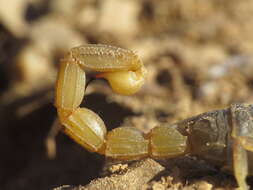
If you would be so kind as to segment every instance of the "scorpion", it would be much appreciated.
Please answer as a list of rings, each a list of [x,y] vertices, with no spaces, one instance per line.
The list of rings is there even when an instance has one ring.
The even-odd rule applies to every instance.
[[[55,105],[57,109],[58,117],[65,133],[78,143],[89,151],[98,153],[114,159],[123,160],[135,160],[150,157],[155,159],[172,158],[187,155],[191,155],[209,162],[221,168],[227,168],[234,173],[240,190],[247,190],[249,188],[246,182],[246,177],[253,174],[253,105],[243,104],[233,104],[230,108],[208,112],[173,124],[164,123],[151,129],[149,133],[145,134],[133,127],[122,126],[114,129],[108,132],[103,121],[96,113],[89,109],[80,106],[84,97],[86,81],[85,70],[91,70],[97,72],[94,77],[106,79],[114,92],[123,95],[131,95],[137,92],[141,88],[145,81],[147,71],[139,56],[133,51],[108,45],[88,44],[81,46],[72,48],[60,61],[60,65],[56,85]]]

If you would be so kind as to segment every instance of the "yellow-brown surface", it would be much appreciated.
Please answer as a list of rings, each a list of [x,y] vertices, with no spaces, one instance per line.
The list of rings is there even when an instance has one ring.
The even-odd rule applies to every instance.
[[[142,189],[228,189],[236,188],[236,183],[233,177],[214,169],[206,163],[190,158],[184,158],[162,161],[166,169],[152,160],[146,160],[131,164],[122,169],[121,165],[114,165],[99,155],[88,152],[61,133],[56,137],[57,151],[55,159],[51,160],[47,157],[45,141],[57,113],[53,105],[55,79],[60,57],[72,47],[88,43],[99,43],[117,46],[137,51],[149,72],[146,82],[142,90],[132,96],[115,95],[104,81],[95,81],[88,86],[82,106],[87,107],[100,115],[109,130],[121,125],[134,126],[146,132],[161,122],[174,122],[207,111],[226,107],[235,102],[253,103],[253,37],[252,33],[253,23],[253,4],[251,0],[238,1],[215,0],[211,1],[195,0],[121,0],[72,0],[25,0],[23,1],[0,1],[0,142],[1,146],[0,169],[0,189],[52,189],[67,183],[71,188],[88,189],[95,185],[102,185],[107,190],[112,183],[132,183],[134,171]],[[140,173],[155,165],[159,168],[149,175],[143,178]],[[78,188],[78,184],[89,186]]]

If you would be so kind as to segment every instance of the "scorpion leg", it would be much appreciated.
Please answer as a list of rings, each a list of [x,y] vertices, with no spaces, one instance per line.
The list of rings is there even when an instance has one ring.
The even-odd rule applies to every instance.
[[[247,153],[245,149],[241,146],[239,142],[235,140],[233,144],[233,160],[234,172],[236,179],[238,183],[239,189],[244,190],[245,190],[249,189],[247,184],[246,181],[245,181],[248,174],[248,166]]]
[[[252,108],[250,105],[244,104],[235,104],[231,106],[232,122],[232,127],[233,149],[233,158],[234,172],[240,189],[244,190],[249,189],[246,182],[246,178],[248,174],[248,162],[247,151],[249,151],[253,152],[253,127],[252,112]]]
[[[48,158],[52,159],[55,158],[56,154],[56,141],[55,139],[61,127],[60,123],[57,117],[54,121],[53,125],[52,125],[47,137],[46,136],[45,144]]]
[[[242,137],[238,137],[238,141],[239,141],[242,147],[248,151],[249,151],[253,152],[253,137],[241,136]]]

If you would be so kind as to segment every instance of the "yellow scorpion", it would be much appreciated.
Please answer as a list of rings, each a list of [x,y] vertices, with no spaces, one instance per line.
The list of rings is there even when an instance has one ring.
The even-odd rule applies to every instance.
[[[97,77],[106,79],[114,92],[124,95],[131,95],[137,92],[144,83],[147,72],[139,56],[133,51],[111,46],[91,44],[73,48],[68,52],[60,62],[60,67],[56,84],[56,93],[55,104],[60,122],[64,127],[64,132],[82,146],[92,152],[96,152],[115,159],[126,160],[134,160],[149,157],[157,159],[175,157],[188,154],[205,158],[210,161],[224,160],[223,164],[227,161],[228,153],[232,151],[233,157],[233,170],[239,186],[243,190],[249,189],[245,181],[248,174],[247,150],[252,153],[253,149],[253,125],[249,125],[241,127],[226,127],[231,125],[218,126],[218,124],[211,125],[207,125],[208,117],[201,120],[194,119],[182,122],[174,125],[164,124],[154,127],[148,134],[144,134],[134,127],[120,127],[108,132],[102,119],[94,112],[86,108],[81,108],[80,105],[84,97],[86,79],[84,70],[91,70],[99,73]],[[224,115],[223,121],[229,120],[226,115],[230,114],[230,109],[223,112],[217,113],[215,117]],[[249,160],[253,160],[252,154],[250,154]],[[234,109],[240,109],[234,105]]]

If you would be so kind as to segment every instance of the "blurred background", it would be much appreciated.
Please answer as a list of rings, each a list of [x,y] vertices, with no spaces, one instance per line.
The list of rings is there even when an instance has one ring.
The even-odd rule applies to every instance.
[[[0,0],[0,145],[1,149],[0,158],[0,189],[9,190],[51,189],[64,184],[83,185],[100,176],[103,166],[104,158],[96,154],[88,152],[61,133],[56,138],[57,150],[55,158],[51,159],[47,156],[45,141],[56,115],[56,110],[53,105],[54,97],[54,88],[59,60],[71,47],[89,43],[98,43],[112,45],[134,50],[138,52],[149,72],[146,83],[140,92],[130,97],[115,95],[104,81],[97,81],[88,86],[82,107],[88,107],[100,115],[109,129],[122,125],[134,126],[146,132],[161,122],[172,122],[214,109],[227,107],[234,102],[253,103],[253,37],[252,33],[253,25],[253,1],[249,0],[214,0],[210,1],[200,0],[47,0],[28,0],[10,1]]]

